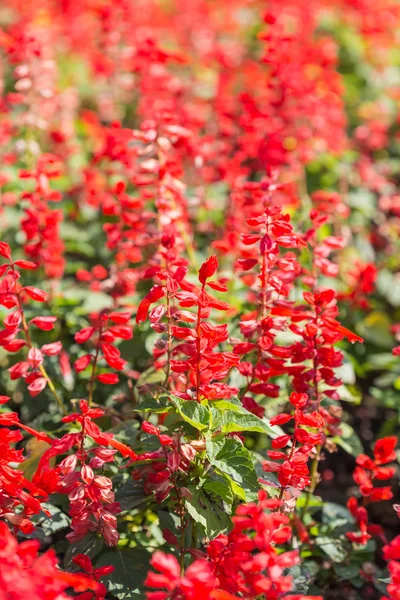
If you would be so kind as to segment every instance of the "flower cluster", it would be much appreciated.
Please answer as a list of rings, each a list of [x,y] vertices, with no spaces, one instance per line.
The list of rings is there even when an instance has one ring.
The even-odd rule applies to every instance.
[[[150,572],[146,581],[148,587],[160,589],[164,591],[146,593],[148,600],[196,600],[202,598],[210,600],[232,600],[241,597],[250,599],[262,596],[272,600],[276,600],[284,596],[293,600],[321,600],[322,596],[287,595],[293,588],[293,579],[284,572],[299,563],[298,553],[294,551],[279,553],[276,545],[288,543],[292,534],[289,518],[278,512],[271,512],[276,506],[276,501],[268,500],[264,492],[260,492],[258,502],[239,507],[233,521],[233,530],[227,535],[221,534],[209,543],[204,558],[199,558],[181,575],[177,559],[172,555],[166,555],[160,552],[155,553],[151,562],[152,566],[158,573]]]
[[[79,423],[81,427],[80,433],[69,433],[51,443],[51,447],[45,451],[41,458],[34,478],[35,482],[49,492],[57,492],[67,494],[70,502],[71,527],[72,531],[68,536],[71,542],[81,540],[88,532],[99,531],[108,545],[116,545],[119,537],[116,527],[117,521],[115,515],[120,511],[119,504],[114,502],[114,494],[112,490],[112,481],[107,477],[101,474],[95,474],[94,469],[103,469],[104,465],[114,460],[114,454],[118,451],[124,456],[135,460],[137,456],[131,449],[113,438],[111,434],[101,432],[97,425],[92,420],[101,417],[104,413],[103,409],[89,408],[87,401],[82,400],[79,405],[81,413],[73,413],[63,418],[63,423]],[[62,460],[54,470],[50,466],[50,461],[53,457],[64,454],[76,446],[76,452]],[[100,446],[85,450],[85,440],[87,435]],[[106,447],[112,446],[113,450]]]
[[[44,554],[39,555],[39,542],[33,540],[23,542],[19,545],[4,523],[0,523],[0,542],[1,564],[0,570],[1,596],[5,600],[12,597],[21,598],[29,594],[34,600],[39,600],[46,596],[49,600],[64,599],[71,597],[65,592],[70,588],[77,592],[85,592],[85,590],[91,590],[96,594],[96,598],[104,598],[106,590],[101,584],[83,574],[77,573],[68,573],[60,570],[57,566],[58,562],[54,551],[50,550]],[[91,597],[93,592],[89,592]]]
[[[392,486],[376,486],[377,482],[393,479],[395,472],[395,468],[386,465],[396,459],[395,448],[398,440],[396,436],[390,436],[390,437],[379,439],[375,444],[373,452],[374,459],[369,458],[367,455],[361,454],[356,458],[356,467],[353,474],[354,480],[359,487],[360,493],[363,499],[363,503],[360,507],[358,501],[354,496],[350,498],[347,503],[348,508],[358,524],[359,529],[359,533],[350,532],[346,534],[350,541],[362,544],[366,544],[371,535],[383,535],[383,531],[380,526],[368,524],[368,513],[366,508],[368,504],[393,499]]]
[[[146,597],[150,600],[325,600],[380,595],[386,579],[387,599],[400,599],[398,470],[399,386],[400,226],[399,176],[400,95],[397,77],[400,12],[397,0],[229,0],[121,0],[117,3],[104,0],[3,0],[0,10],[0,570],[0,600],[48,600]]]

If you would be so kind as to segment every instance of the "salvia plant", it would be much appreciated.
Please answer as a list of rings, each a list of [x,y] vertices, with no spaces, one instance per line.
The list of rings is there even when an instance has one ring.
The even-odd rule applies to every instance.
[[[400,600],[400,516],[398,436],[400,419],[400,3],[390,0],[2,0],[0,12],[0,600],[342,600]]]

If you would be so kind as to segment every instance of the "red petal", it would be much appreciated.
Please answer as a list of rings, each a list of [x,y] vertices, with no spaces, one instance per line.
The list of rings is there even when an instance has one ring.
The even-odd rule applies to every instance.
[[[20,268],[30,270],[36,269],[38,266],[39,265],[30,261],[24,260],[18,260],[14,262],[14,265],[18,266]]]
[[[86,327],[81,330],[75,334],[74,338],[76,342],[80,344],[85,342],[91,338],[95,331],[95,327]]]
[[[118,383],[119,379],[117,374],[111,373],[104,373],[97,376],[96,379],[100,381],[100,382],[104,384],[111,385]]]
[[[218,268],[218,261],[216,256],[209,256],[200,268],[199,273],[199,281],[204,284],[206,280],[214,275]]]
[[[0,242],[0,256],[1,256],[10,260],[11,260],[11,251],[10,247],[7,243],[3,242]]]
[[[87,368],[90,363],[92,359],[92,355],[88,354],[81,357],[75,361],[74,365],[75,371],[80,372]]]
[[[57,318],[58,317],[52,316],[44,316],[40,317],[36,317],[31,320],[30,323],[35,325],[40,329],[46,331],[51,331],[54,327],[54,323],[56,322]]]
[[[30,298],[34,300],[39,302],[43,302],[47,300],[47,293],[35,287],[28,286],[23,288],[22,288],[28,295]]]

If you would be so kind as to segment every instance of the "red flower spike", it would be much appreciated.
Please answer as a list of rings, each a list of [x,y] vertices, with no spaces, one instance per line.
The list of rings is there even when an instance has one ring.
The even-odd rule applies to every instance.
[[[267,8],[252,0],[172,2],[167,15],[157,0],[142,1],[143,11],[135,11],[127,0],[110,9],[105,2],[28,2],[4,0],[7,17],[0,32],[3,77],[7,84],[0,101],[3,170],[0,174],[0,211],[4,234],[13,244],[0,243],[0,303],[3,308],[2,353],[21,353],[19,357],[2,357],[12,380],[22,379],[34,395],[47,383],[46,397],[75,402],[75,388],[88,395],[54,432],[56,440],[23,424],[4,405],[0,417],[0,515],[9,529],[31,535],[33,519],[56,494],[65,494],[71,520],[68,539],[75,543],[95,536],[111,546],[117,545],[119,506],[112,487],[115,472],[130,474],[149,501],[178,516],[180,523],[150,572],[148,600],[310,599],[296,591],[290,574],[301,558],[287,548],[305,544],[311,560],[321,558],[312,538],[321,515],[307,502],[296,505],[297,496],[318,491],[319,474],[326,486],[335,474],[323,462],[341,435],[340,372],[344,357],[337,344],[363,341],[351,329],[372,307],[386,305],[377,266],[395,275],[400,209],[395,163],[399,91],[387,78],[373,75],[391,72],[400,13],[394,0],[338,2],[268,2]],[[54,553],[40,554],[32,539],[19,545],[6,530],[3,540],[3,579],[0,572],[0,596],[52,600],[79,593],[78,600],[104,600],[107,590],[96,582],[113,568],[95,568],[90,558],[80,556],[76,563],[89,577],[57,570]],[[258,481],[268,489],[277,486],[275,499],[260,491],[258,501],[233,503],[236,511],[224,534],[208,539],[201,525],[193,544],[189,508],[200,469],[205,477],[196,488],[196,502],[204,512],[217,501],[218,487],[207,486],[216,468],[201,469],[215,442],[215,451],[234,440],[256,459],[254,448],[264,451],[263,472],[276,474]],[[396,540],[387,544],[381,527],[369,522],[369,504],[391,498],[396,446],[386,438],[357,457],[354,478],[360,492],[348,502],[354,528],[339,539],[351,560],[353,544],[364,544],[375,535],[381,538],[389,564],[388,600],[400,597],[400,564]],[[346,96],[338,62],[342,41],[320,25],[334,14],[335,26],[351,29],[363,50],[359,57],[374,97],[351,114],[354,127],[346,127]],[[352,219],[347,193],[315,189],[304,207],[303,180],[320,155],[335,157],[343,190],[358,186],[376,198],[371,214]],[[145,422],[137,440],[152,449],[140,455],[94,423],[97,417],[108,427],[131,418],[142,398],[156,398],[159,409]],[[76,333],[76,343],[88,345],[82,356],[71,354],[69,308],[81,319],[82,308],[61,300],[68,284],[95,293],[108,309],[88,315],[88,326]],[[84,230],[92,212],[99,218],[87,241],[100,244],[93,257],[82,254],[82,269],[70,264],[64,281],[65,247],[60,228]],[[81,85],[71,91],[60,88],[65,50],[85,63],[91,97],[82,99]],[[245,422],[244,410],[285,431],[273,442],[247,430],[223,433]],[[144,356],[132,356],[125,340],[132,339],[131,308],[137,303],[137,323],[148,321],[139,337],[152,330]],[[345,244],[354,245],[354,235],[372,248],[376,263],[342,260]],[[39,310],[46,293],[26,284],[42,281],[57,312],[62,341],[56,341],[54,321]],[[198,435],[181,417],[195,400],[205,420]],[[226,267],[227,279],[217,278],[217,257],[209,257],[193,278],[197,254],[207,256],[210,242]],[[378,574],[366,563],[360,571],[365,595],[372,594]],[[21,473],[30,452],[42,454],[32,482]],[[205,95],[198,93],[204,69],[217,79]],[[334,581],[337,594],[351,595],[352,581]],[[117,380],[119,369],[125,372],[117,393],[98,389]],[[284,407],[268,400],[282,398],[282,384],[294,392]],[[204,221],[202,216],[225,203],[220,218]],[[78,371],[87,368],[77,389],[70,358]],[[197,35],[188,35],[187,23],[202,23]],[[21,215],[8,232],[9,209]],[[238,422],[217,415],[235,408]],[[349,330],[339,321],[339,306],[344,308]],[[218,298],[230,288],[234,305]],[[30,447],[28,435],[49,446]],[[309,584],[318,589],[321,575],[314,573]],[[104,82],[113,81],[112,93],[104,93]],[[329,277],[338,279],[334,290],[326,283]],[[252,50],[254,28],[257,32],[257,52]],[[175,50],[167,49],[172,28]],[[20,405],[20,381],[13,400]],[[74,244],[68,244],[68,257],[74,258]],[[391,331],[400,344],[400,327]],[[220,183],[215,204],[212,190]]]

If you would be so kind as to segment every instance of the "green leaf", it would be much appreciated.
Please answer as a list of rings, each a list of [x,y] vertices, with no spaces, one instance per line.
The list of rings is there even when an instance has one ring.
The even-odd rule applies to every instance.
[[[44,441],[40,441],[35,438],[30,438],[26,446],[27,457],[18,467],[24,474],[27,479],[32,480],[38,466],[40,460],[45,451],[47,451],[51,446]]]
[[[127,511],[141,504],[147,497],[144,492],[143,485],[143,481],[135,481],[131,478],[129,478],[128,481],[119,488],[116,494],[115,500],[120,503],[121,511]]]
[[[111,432],[117,440],[127,445],[132,447],[136,442],[138,431],[137,421],[129,420],[131,421],[125,421],[116,425],[109,430],[110,434]]]
[[[312,509],[315,513],[315,510],[319,510],[323,506],[323,502],[321,498],[312,494],[311,494],[309,498],[308,497],[306,493],[303,493],[297,500],[297,501],[296,505],[297,509],[301,509],[305,507],[307,501],[307,508]]]
[[[363,452],[363,447],[359,437],[355,432],[353,428],[347,423],[342,423],[340,426],[341,431],[341,435],[336,436],[331,439],[337,444],[337,445],[341,447],[347,452],[353,456],[356,457]]]
[[[169,512],[166,510],[160,510],[156,512],[158,519],[158,525],[161,535],[163,530],[167,530],[174,534],[177,538],[181,538],[180,521],[180,517],[176,514]],[[184,532],[185,544],[186,548],[190,547],[192,543],[192,527],[186,527]]]
[[[225,410],[235,410],[239,412],[248,412],[243,406],[240,402],[240,400],[236,398],[232,398],[228,400],[225,399],[212,402],[212,406],[219,410],[221,413]]]
[[[357,332],[368,342],[382,348],[392,348],[394,344],[393,334],[391,332],[391,321],[389,316],[385,313],[377,311],[372,311],[362,321],[357,324]],[[399,295],[395,305],[398,306],[398,302],[400,299],[400,295]],[[400,281],[398,278],[398,289],[400,292]]]
[[[354,523],[354,519],[349,510],[344,506],[335,503],[327,502],[323,504],[322,511],[322,522],[329,525],[333,521],[340,519],[342,519],[349,523]]]
[[[314,578],[318,573],[320,569],[319,565],[313,561],[306,561],[308,562],[303,562],[288,569],[287,574],[293,578],[293,591],[297,594],[305,594],[309,591],[310,584]]]
[[[269,434],[273,433],[269,426],[258,417],[247,411],[244,413],[231,410],[228,410],[222,414],[222,425],[221,429],[222,433],[227,433],[245,431],[249,431]]]
[[[268,435],[273,438],[283,433],[282,431],[271,427],[266,420],[261,419],[247,410],[236,397],[229,400],[220,400],[212,403],[212,411],[214,416],[214,410],[217,409],[220,414],[220,428],[223,433],[246,431],[250,431],[269,434]],[[217,429],[213,419],[213,430]]]
[[[369,354],[367,359],[363,363],[363,367],[368,371],[377,371],[384,370],[389,371],[397,366],[398,360],[392,353],[388,352],[381,352],[378,354]]]
[[[377,286],[378,290],[388,301],[392,306],[396,307],[400,306],[400,280],[398,273],[392,274],[389,270],[383,269],[378,273]]]
[[[205,483],[203,487],[205,493],[212,495],[214,494],[218,496],[228,505],[232,505],[234,498],[231,487],[226,480],[222,479],[216,480],[210,480]]]
[[[64,567],[68,570],[77,570],[76,565],[72,562],[72,558],[78,554],[82,553],[88,555],[92,560],[100,552],[103,547],[103,539],[94,533],[90,533],[82,539],[77,542],[73,543],[69,545],[64,558]]]
[[[34,515],[31,520],[35,524],[42,529],[45,535],[49,536],[58,531],[69,527],[70,521],[69,517],[61,510],[59,508],[48,503],[42,504],[42,508],[47,510],[50,514],[50,516],[45,515],[42,511],[39,515]]]
[[[361,403],[362,399],[362,395],[355,386],[347,385],[348,386],[342,385],[337,388],[337,393],[339,394],[341,402],[346,402],[357,405]]]
[[[138,388],[145,385],[154,384],[159,384],[165,380],[165,374],[160,370],[156,370],[153,368],[149,368],[141,374],[136,384]]]
[[[99,311],[105,308],[112,308],[112,300],[109,295],[102,292],[93,292],[86,289],[81,289],[77,287],[67,289],[64,293],[66,299],[79,299],[83,304],[76,310],[77,314],[82,314],[87,315],[88,312]]]
[[[220,430],[222,423],[222,415],[220,411],[213,406],[211,407],[210,408],[211,415],[210,424],[210,430],[214,432]]]
[[[189,400],[182,400],[175,396],[171,396],[171,400],[181,417],[188,423],[196,429],[201,431],[209,428],[211,417],[209,409],[205,406],[195,401]]]
[[[350,581],[359,575],[360,565],[352,564],[348,565],[337,563],[334,566],[334,570],[338,577],[340,582],[346,580]]]
[[[347,556],[347,551],[342,545],[340,541],[336,539],[321,536],[316,538],[316,543],[317,547],[325,553],[334,562],[341,563]]]
[[[372,555],[376,550],[377,544],[374,539],[369,539],[366,544],[359,544],[353,543],[353,551],[354,555],[358,555],[362,561],[368,560],[372,560]],[[366,555],[370,557],[371,558],[366,558]]]
[[[137,600],[142,600],[145,596],[143,587],[146,576],[149,569],[149,562],[150,556],[145,550],[137,548],[119,549],[118,548],[103,553],[96,562],[96,568],[107,565],[112,565],[114,568],[114,572],[102,578],[102,582],[107,586],[109,591],[120,600],[128,600],[132,599]]]
[[[157,398],[148,396],[140,400],[139,404],[133,409],[136,411],[141,411],[145,412],[147,411],[155,413],[165,413],[171,411],[173,408],[168,396],[162,395]]]
[[[194,521],[202,526],[207,537],[212,538],[227,530],[231,524],[230,517],[222,501],[219,503],[214,502],[210,496],[206,495],[202,489],[196,489],[193,487],[189,487],[192,496],[189,500],[185,498],[185,507],[188,513]]]
[[[206,449],[208,458],[211,464],[223,477],[228,478],[231,484],[233,492],[246,501],[252,501],[259,488],[258,480],[252,460],[249,451],[237,440],[233,438],[226,438],[219,436],[218,438],[210,439],[206,441]]]

